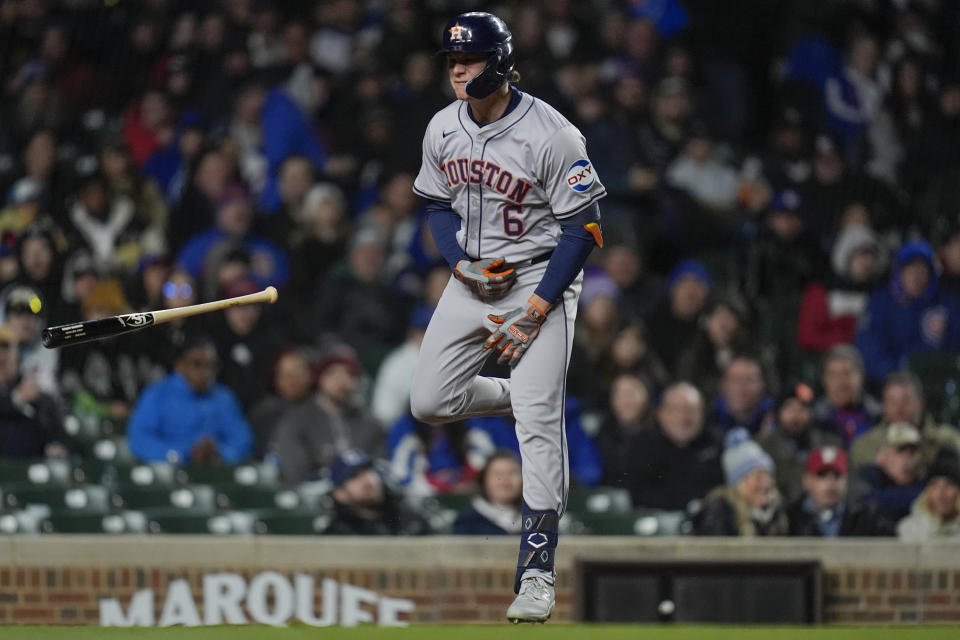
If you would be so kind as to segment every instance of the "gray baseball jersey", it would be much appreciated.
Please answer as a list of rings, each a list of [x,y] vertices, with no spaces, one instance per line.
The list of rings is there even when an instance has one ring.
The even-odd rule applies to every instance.
[[[521,94],[521,100],[512,111],[498,120],[480,127],[468,114],[466,101],[456,101],[437,113],[428,125],[423,142],[423,162],[413,190],[425,198],[449,203],[463,220],[457,240],[466,253],[474,258],[503,257],[509,262],[518,262],[544,254],[555,248],[561,234],[559,220],[576,212],[607,194],[586,154],[584,138],[577,128],[553,108],[527,94]]]
[[[505,297],[492,301],[479,300],[466,285],[451,277],[426,331],[412,385],[411,408],[417,419],[437,424],[480,415],[514,415],[521,450],[524,500],[530,509],[564,511],[569,483],[564,414],[566,370],[568,366],[582,275],[578,276],[552,308],[537,337],[507,379],[484,377],[477,375],[487,355],[481,348],[496,325],[487,318],[488,314],[502,314],[526,305],[548,266],[548,261],[528,262],[554,250],[562,232],[558,219],[573,215],[605,195],[605,191],[586,153],[583,135],[554,108],[524,93],[515,108],[496,121],[479,127],[470,116],[466,102],[456,101],[433,116],[423,140],[423,163],[413,189],[423,197],[449,203],[462,220],[457,240],[472,258],[504,258],[511,263],[526,263],[517,267],[517,281]]]

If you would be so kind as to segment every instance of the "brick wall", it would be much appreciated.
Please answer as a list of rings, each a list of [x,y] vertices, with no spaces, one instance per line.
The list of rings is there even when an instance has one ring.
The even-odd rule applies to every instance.
[[[465,543],[453,538],[392,542],[325,539],[275,539],[254,543],[220,539],[214,553],[209,540],[169,537],[155,550],[158,538],[150,538],[150,553],[144,553],[146,540],[120,538],[87,539],[84,545],[71,544],[69,536],[61,539],[61,548],[51,547],[51,536],[32,539],[17,538],[14,548],[0,548],[0,624],[99,624],[99,598],[117,597],[125,608],[136,591],[151,587],[157,594],[154,613],[159,621],[169,582],[185,578],[202,613],[202,575],[219,571],[233,572],[249,579],[264,570],[276,570],[290,578],[296,573],[307,573],[315,578],[315,612],[322,614],[321,583],[323,577],[372,590],[383,596],[412,599],[416,606],[411,622],[501,622],[512,595],[514,542],[505,540]],[[827,623],[940,623],[960,621],[960,544],[925,554],[912,547],[862,541],[856,546],[777,544],[716,540],[698,546],[696,540],[684,539],[654,544],[623,539],[564,541],[558,585],[556,620],[569,621],[575,613],[572,563],[576,558],[673,559],[810,559],[818,554],[824,565],[824,618]]]

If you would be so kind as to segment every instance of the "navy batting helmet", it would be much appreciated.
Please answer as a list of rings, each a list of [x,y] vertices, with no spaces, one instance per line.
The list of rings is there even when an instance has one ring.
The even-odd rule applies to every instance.
[[[484,12],[470,12],[458,15],[446,24],[443,34],[443,45],[440,52],[444,53],[459,52],[487,52],[491,54],[483,71],[466,84],[465,91],[472,97],[482,99],[493,93],[507,81],[515,67],[515,61],[513,53],[512,35],[503,20],[492,14]]]

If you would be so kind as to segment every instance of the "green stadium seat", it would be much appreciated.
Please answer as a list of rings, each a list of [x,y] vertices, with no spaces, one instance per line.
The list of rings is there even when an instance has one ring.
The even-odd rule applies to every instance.
[[[582,513],[577,516],[578,522],[574,526],[574,532],[583,534],[604,535],[624,535],[648,537],[686,535],[691,531],[687,514],[681,511],[642,510],[637,512],[623,513],[608,512],[604,513],[592,512]]]
[[[332,508],[333,504],[331,495],[332,487],[328,480],[320,480],[302,483],[294,489],[300,497],[303,508],[311,510],[328,510]]]
[[[567,508],[572,514],[579,515],[590,513],[608,513],[627,514],[631,513],[632,505],[630,495],[626,489],[615,487],[572,487],[569,494]]]
[[[146,532],[147,520],[144,514],[138,511],[125,511],[112,513],[86,513],[56,512],[44,519],[40,526],[40,530],[45,533],[108,534],[141,534]]]
[[[223,535],[246,534],[252,533],[253,529],[254,519],[252,515],[239,512],[221,513],[212,513],[202,510],[192,509],[160,508],[145,511],[147,522],[147,532],[155,534],[208,534]]]
[[[91,445],[91,451],[94,458],[98,460],[132,464],[136,461],[130,451],[125,437],[120,436],[99,439]]]
[[[631,513],[607,512],[584,512],[576,514],[576,519],[582,524],[583,529],[580,533],[596,535],[635,535],[636,516]]]
[[[13,513],[4,513],[0,514],[0,534],[35,534],[40,532],[40,525],[42,521],[42,516],[32,511],[20,511]]]
[[[28,483],[4,485],[4,503],[6,507],[23,509],[30,505],[47,505],[52,510],[67,510],[77,512],[85,512],[102,513],[108,511],[111,506],[110,493],[105,487],[98,485],[88,485],[80,487],[46,486]]]
[[[270,486],[246,486],[234,484],[215,485],[216,497],[216,505],[218,509],[265,509],[276,508],[288,510],[296,509],[303,506],[303,498],[293,489],[280,489]]]
[[[191,483],[221,485],[234,484],[248,486],[272,486],[278,483],[278,470],[272,465],[261,463],[259,464],[248,464],[233,466],[222,466],[206,467],[186,466],[181,468]]]
[[[7,483],[18,483],[22,482],[40,485],[61,486],[68,486],[72,479],[72,468],[70,462],[64,459],[34,459],[30,460],[2,459],[0,463],[0,484]]]
[[[328,525],[331,519],[329,514],[301,511],[273,510],[260,512],[255,516],[253,530],[257,534],[304,535],[313,535],[322,533]]]
[[[212,487],[205,485],[189,485],[181,487],[168,487],[157,485],[138,486],[134,485],[124,485],[118,487],[115,492],[118,499],[118,505],[130,509],[171,508],[185,510],[196,510],[209,513],[215,510],[215,493]]]

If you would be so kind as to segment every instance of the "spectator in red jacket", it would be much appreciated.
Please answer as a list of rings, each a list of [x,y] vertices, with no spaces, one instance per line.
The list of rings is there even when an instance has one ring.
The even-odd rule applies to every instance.
[[[838,344],[853,343],[858,320],[866,306],[869,293],[875,289],[886,265],[886,258],[878,238],[871,228],[857,224],[845,228],[839,235],[834,245],[831,258],[832,274],[825,282],[815,282],[808,285],[805,291],[798,319],[798,343],[802,349],[814,352],[823,352]]]

